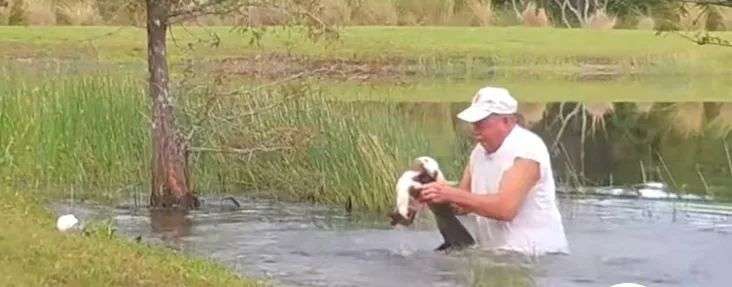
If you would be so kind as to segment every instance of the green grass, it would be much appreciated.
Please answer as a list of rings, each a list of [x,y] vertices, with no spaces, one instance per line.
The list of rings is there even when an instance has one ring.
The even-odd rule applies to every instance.
[[[295,131],[292,136],[313,135],[312,139],[291,152],[258,154],[253,157],[212,153],[194,153],[190,160],[196,190],[201,194],[217,193],[230,188],[277,198],[339,204],[350,200],[357,210],[384,210],[393,200],[392,180],[419,154],[429,154],[429,145],[396,105],[374,104],[372,109],[364,109],[364,104],[326,101],[307,85],[298,85],[306,90],[285,87],[254,94],[251,98],[232,97],[216,106],[212,113],[214,120],[204,121],[191,145],[198,147],[211,147],[253,145],[268,141],[282,131]],[[20,81],[0,87],[0,176],[7,185],[38,190],[52,198],[70,197],[71,189],[77,199],[89,198],[106,202],[121,199],[148,186],[151,151],[147,113],[148,100],[135,78],[123,77],[113,81],[110,77],[84,76],[55,79],[41,78],[36,82]],[[178,102],[181,130],[188,131],[196,120],[182,109],[198,106],[208,98],[186,93]],[[261,107],[293,94],[303,94],[301,99],[252,117],[240,116],[249,111],[248,104],[257,101]],[[299,178],[298,185],[291,185],[291,178]],[[214,119],[233,118],[234,122]]]
[[[295,131],[292,135],[313,135],[312,139],[291,152],[259,154],[253,157],[232,154],[194,153],[191,159],[196,190],[201,194],[242,191],[281,199],[302,200],[338,205],[350,200],[357,210],[385,210],[393,201],[393,181],[415,156],[432,155],[440,161],[450,178],[458,178],[467,148],[449,118],[463,107],[479,82],[436,82],[409,86],[355,86],[322,82],[296,84],[241,97],[232,97],[220,102],[212,112],[216,119],[231,118],[237,121],[205,121],[191,144],[198,147],[239,146],[263,142],[283,131]],[[12,81],[0,87],[0,175],[7,184],[46,191],[50,197],[68,197],[73,189],[75,197],[111,201],[129,196],[132,191],[146,193],[149,180],[150,147],[147,114],[148,97],[144,96],[143,83],[134,77],[73,76],[54,79],[41,77],[36,82]],[[571,91],[580,95],[587,94],[588,101],[611,101],[627,99],[652,91],[667,98],[649,98],[648,101],[683,100],[699,100],[695,95],[708,92],[707,101],[724,99],[712,97],[730,90],[711,84],[695,86],[687,82],[636,83],[627,78],[624,85],[601,81],[578,84],[568,81],[527,80],[515,90],[519,99],[526,101],[552,101],[563,95],[552,92]],[[207,99],[204,95],[182,94],[179,106],[181,129],[188,131],[195,120],[181,110],[198,106]],[[249,103],[266,106],[284,96],[304,94],[302,99],[253,117],[239,116],[249,111]],[[374,102],[350,102],[342,99],[374,99]],[[701,92],[687,94],[692,87],[699,88]],[[383,103],[384,99],[408,103]],[[291,178],[298,178],[298,185],[291,185]],[[339,101],[327,100],[336,94]],[[436,102],[457,102],[448,105]]]
[[[517,67],[530,67],[551,71],[587,64],[618,64],[628,71],[657,71],[675,73],[702,73],[728,71],[732,58],[727,48],[711,46],[698,46],[675,35],[655,36],[652,31],[620,30],[600,31],[581,29],[530,28],[520,27],[350,27],[341,31],[340,38],[336,42],[320,41],[315,43],[305,40],[303,33],[296,29],[283,30],[275,28],[264,36],[260,46],[249,45],[249,38],[227,27],[185,28],[173,28],[169,54],[173,60],[186,56],[212,59],[247,56],[257,53],[289,53],[323,59],[347,59],[398,64],[403,61],[426,66],[462,65],[474,70],[488,66]],[[146,54],[145,31],[139,28],[128,27],[0,27],[0,43],[4,48],[0,53],[1,58],[31,58],[46,57],[75,60],[85,59],[118,62],[144,62]],[[221,39],[220,45],[214,48],[200,43],[191,54],[184,47],[201,39],[209,39],[209,33],[216,33]],[[723,37],[732,38],[732,32],[720,32]]]
[[[204,260],[186,257],[171,250],[133,242],[113,235],[108,227],[104,228],[102,225],[83,234],[77,233],[66,234],[55,231],[55,220],[49,212],[41,207],[44,203],[31,194],[11,191],[3,188],[0,192],[0,207],[3,211],[3,219],[0,223],[0,227],[3,231],[0,238],[0,281],[11,286],[256,286],[264,284],[253,280],[239,277],[221,266]]]
[[[438,79],[423,79],[402,84],[396,84],[389,82],[376,82],[367,84],[348,82],[324,81],[320,83],[326,95],[331,99],[343,101],[378,101],[401,102],[440,102],[467,103],[479,88],[489,85],[501,86],[509,89],[514,97],[521,102],[555,102],[570,101],[593,102],[671,102],[706,101],[727,102],[732,101],[732,83],[721,76],[699,76],[689,77],[679,76],[657,77],[623,77],[611,80],[593,80],[551,79],[524,77],[507,77],[495,76],[483,80],[473,79],[460,80]]]
[[[130,78],[116,79],[101,76],[97,77],[69,78],[31,82],[27,79],[23,81],[7,81],[8,85],[0,85],[0,151],[0,179],[28,187],[67,184],[101,188],[113,188],[138,183],[146,177],[149,158],[149,129],[145,118],[147,99],[137,82]],[[107,193],[97,192],[96,197],[103,197]]]
[[[203,133],[196,144],[207,146],[222,146],[252,142],[262,143],[281,134],[287,134],[286,138],[302,135],[312,136],[308,141],[296,143],[296,150],[278,153],[263,153],[251,156],[235,154],[203,153],[196,155],[196,173],[199,178],[212,179],[199,181],[202,190],[221,190],[221,182],[230,183],[252,195],[259,195],[282,199],[340,205],[350,201],[356,211],[382,211],[391,206],[394,200],[393,183],[401,171],[409,167],[412,159],[421,154],[429,154],[432,147],[413,122],[408,119],[402,107],[377,103],[355,103],[326,101],[315,92],[289,89],[289,93],[314,93],[243,122],[230,124],[224,121],[213,122],[201,129]],[[236,107],[236,103],[247,102],[244,98],[232,98],[226,100],[210,113],[216,117],[241,113]]]

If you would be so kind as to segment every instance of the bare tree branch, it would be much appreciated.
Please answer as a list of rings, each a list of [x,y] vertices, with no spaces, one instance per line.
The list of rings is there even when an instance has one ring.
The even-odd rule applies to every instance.
[[[222,99],[238,95],[251,94],[264,88],[276,86],[308,76],[316,74],[325,70],[324,68],[311,71],[303,72],[275,81],[264,84],[251,88],[231,90],[225,93],[212,93],[202,106],[196,107],[197,112],[195,118],[200,119],[192,124],[192,128],[187,134],[185,138],[190,142],[195,135],[198,127],[202,126],[207,121],[211,119],[216,119],[220,121],[230,121],[233,119],[225,119],[211,115],[211,111],[215,104]],[[253,108],[250,107],[249,111],[245,113],[237,114],[237,118],[242,118],[251,117],[273,109],[295,98],[301,97],[301,94],[292,95],[286,96],[281,99],[263,107]]]
[[[194,5],[189,5],[188,7],[172,10],[170,14],[170,18],[187,17],[192,16],[194,17],[206,15],[211,13],[220,14],[225,14],[217,11],[228,11],[233,12],[232,8],[237,8],[250,5],[249,1],[225,0],[212,0],[207,2]]]
[[[208,7],[208,9],[204,7],[195,7],[200,9],[194,9],[178,11],[168,19],[170,24],[175,24],[198,18],[199,17],[211,15],[229,15],[237,11],[246,6],[247,5],[233,5],[228,7]]]
[[[523,16],[519,10],[517,5],[516,0],[511,0],[513,9],[515,14],[516,14],[517,18],[523,21]],[[519,4],[522,8],[522,12],[525,8],[522,0],[519,0],[518,6]]]
[[[704,5],[715,5],[719,6],[732,7],[732,0],[678,0],[676,1],[687,3],[697,4]]]
[[[554,0],[554,1],[560,8],[562,19],[563,22],[567,28],[572,28],[572,27],[568,20],[566,14],[566,9],[565,9],[567,2],[568,1],[560,2],[560,0]]]
[[[732,42],[724,39],[717,36],[710,35],[709,33],[698,33],[692,36],[685,33],[680,32],[676,32],[676,34],[699,45],[711,45],[727,47],[732,47]]]
[[[258,147],[243,149],[227,147],[218,148],[208,147],[190,147],[188,151],[201,153],[203,152],[226,153],[230,153],[248,155],[253,154],[259,152],[269,152],[289,150],[293,150],[295,147],[287,146],[261,146],[263,147]]]

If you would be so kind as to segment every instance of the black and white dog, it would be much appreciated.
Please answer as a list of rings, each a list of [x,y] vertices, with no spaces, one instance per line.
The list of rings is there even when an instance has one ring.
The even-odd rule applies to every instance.
[[[396,209],[388,215],[392,218],[391,225],[394,226],[398,224],[405,225],[410,225],[413,221],[418,211],[422,209],[423,204],[418,202],[417,199],[423,185],[436,181],[441,182],[445,181],[444,175],[441,171],[437,162],[433,158],[424,156],[416,158],[411,169],[406,171],[397,181],[396,190]],[[444,239],[444,243],[437,247],[436,251],[444,251],[469,247],[475,243],[473,238],[456,216],[451,206],[446,204],[430,204],[429,206],[435,217],[438,228]]]

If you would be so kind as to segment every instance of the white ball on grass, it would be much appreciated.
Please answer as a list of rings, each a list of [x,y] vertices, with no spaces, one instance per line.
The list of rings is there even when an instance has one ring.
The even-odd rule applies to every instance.
[[[64,232],[69,230],[75,227],[79,222],[79,220],[72,214],[67,214],[59,217],[57,220],[56,226],[58,230]]]

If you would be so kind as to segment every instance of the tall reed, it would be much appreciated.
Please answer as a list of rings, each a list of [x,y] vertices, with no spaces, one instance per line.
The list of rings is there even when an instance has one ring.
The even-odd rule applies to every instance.
[[[69,77],[57,80],[32,82],[28,79],[0,85],[0,145],[3,151],[0,155],[0,177],[9,183],[39,186],[83,185],[89,187],[112,187],[140,181],[148,165],[149,154],[148,125],[144,117],[146,113],[144,92],[134,79],[94,76],[90,77]]]
[[[425,151],[429,145],[422,135],[411,129],[408,120],[402,116],[396,105],[383,103],[355,103],[326,101],[318,95],[287,104],[268,113],[264,113],[252,120],[253,130],[276,130],[284,126],[290,127],[300,133],[307,133],[313,136],[306,146],[284,153],[262,153],[252,156],[209,154],[203,155],[197,167],[199,176],[207,177],[206,182],[215,184],[214,177],[226,178],[222,182],[236,185],[241,190],[272,197],[332,204],[344,204],[348,202],[356,209],[373,211],[384,210],[393,203],[394,187],[397,176],[410,165],[411,160]],[[215,176],[202,170],[204,168],[218,170]]]
[[[238,98],[219,106],[218,116],[235,119],[243,124],[234,129],[214,119],[199,127],[202,131],[192,138],[192,146],[214,146],[260,144],[286,132],[288,137],[304,136],[310,138],[291,150],[242,155],[214,153],[194,153],[190,161],[195,189],[202,194],[219,192],[259,194],[277,198],[335,204],[351,202],[354,208],[364,210],[383,210],[393,202],[393,186],[398,174],[408,167],[412,159],[427,152],[429,144],[395,104],[334,102],[325,100],[316,90],[310,90],[311,96],[291,101],[251,117],[240,116],[249,110]],[[127,195],[125,188],[133,186],[144,194],[149,179],[150,145],[148,110],[149,100],[145,95],[144,82],[130,77],[93,76],[71,77],[65,76],[59,79],[44,78],[38,81],[2,79],[8,84],[0,85],[0,176],[8,184],[30,186],[37,189],[60,190],[74,189],[77,197],[118,199]],[[192,123],[186,120],[183,107],[187,97],[182,93],[178,106],[181,113],[179,125],[183,131],[191,130]],[[262,107],[278,100],[263,93],[249,100]],[[266,93],[285,95],[295,90],[284,88]]]

